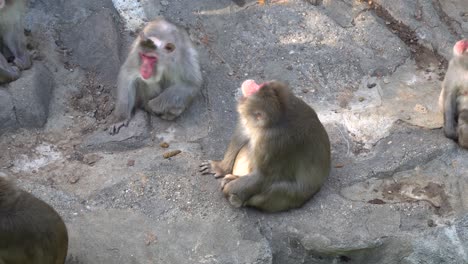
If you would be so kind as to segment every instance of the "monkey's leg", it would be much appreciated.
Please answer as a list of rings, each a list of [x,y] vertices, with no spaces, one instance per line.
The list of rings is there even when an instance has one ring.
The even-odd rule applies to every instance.
[[[235,130],[224,156],[223,160],[219,161],[211,161],[207,163],[203,163],[200,167],[200,171],[205,174],[206,173],[214,173],[214,177],[217,178],[223,177],[225,175],[232,172],[233,167],[239,152],[243,147],[247,147],[248,139],[242,132],[242,128],[238,125]]]
[[[132,112],[135,106],[137,99],[137,95],[138,83],[136,79],[130,80],[123,78],[119,76],[118,90],[117,95],[117,99],[115,109],[114,116],[117,122],[111,125],[108,130],[109,134],[113,135],[119,133],[120,128],[128,126],[132,116]]]
[[[253,172],[253,173],[240,177],[229,182],[224,185],[223,192],[226,196],[231,204],[235,207],[240,207],[244,205],[244,203],[254,195],[260,192],[264,181],[264,176],[257,172]]]
[[[181,114],[187,107],[191,103],[193,99],[199,91],[199,87],[190,84],[184,83],[179,83],[171,86],[165,89],[160,95],[153,99],[148,102],[148,106],[151,111],[155,114],[166,120],[173,120]]]
[[[20,74],[20,72],[18,68],[10,65],[9,64],[4,56],[0,53],[0,84],[10,82],[15,80],[19,78]]]
[[[254,195],[244,203],[246,206],[250,206],[258,208],[264,211],[273,212],[277,212],[299,207],[303,205],[308,199],[320,189],[319,185],[315,186],[311,186],[310,188],[304,188],[299,184],[292,182],[283,181],[271,184],[266,191]]]
[[[15,57],[14,62],[15,65],[22,70],[30,68],[32,64],[29,53],[26,49],[26,46],[22,23],[18,23],[11,25],[4,30],[3,39],[4,43],[10,51]]]
[[[457,94],[456,90],[454,90],[447,94],[446,95],[444,105],[444,132],[446,136],[447,137],[452,139],[457,140],[458,136],[456,131],[457,107],[456,98],[457,100]]]

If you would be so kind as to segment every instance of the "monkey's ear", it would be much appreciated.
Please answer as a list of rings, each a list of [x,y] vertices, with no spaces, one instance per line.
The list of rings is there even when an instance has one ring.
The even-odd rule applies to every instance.
[[[168,53],[170,53],[174,51],[176,47],[175,48],[175,44],[171,43],[167,43],[164,48]]]

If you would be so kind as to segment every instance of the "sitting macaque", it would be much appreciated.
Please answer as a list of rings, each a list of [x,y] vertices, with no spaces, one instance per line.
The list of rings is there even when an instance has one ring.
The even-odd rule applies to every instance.
[[[198,54],[191,41],[186,31],[162,19],[158,19],[147,24],[133,43],[127,58],[119,72],[117,88],[117,100],[114,114],[115,122],[109,129],[110,134],[117,134],[121,127],[127,126],[136,107],[144,108],[147,112],[157,115],[166,120],[172,120],[179,116],[190,104],[195,96],[199,93],[202,83],[202,76],[198,59]]]
[[[252,80],[248,80],[243,83],[241,88],[243,96],[240,100],[237,108],[239,115],[238,124],[222,161],[212,161],[201,166],[201,171],[214,173],[216,177],[224,177],[221,184],[224,193],[234,207],[251,206],[269,212],[277,212],[300,207],[318,191],[330,173],[330,144],[328,135],[314,110],[291,92],[285,84],[277,81],[272,81],[258,85]]]
[[[30,68],[32,63],[28,52],[26,49],[26,44],[23,26],[23,18],[26,7],[26,0],[0,0],[0,47],[3,51],[8,50],[14,58],[13,61],[14,66],[10,64],[4,54],[0,50],[0,84],[11,82],[19,78],[20,74],[20,70],[22,70]]]
[[[453,51],[453,57],[450,62],[442,85],[442,89],[439,101],[441,107],[444,115],[444,132],[446,136],[458,142],[461,147],[468,148],[468,39],[458,41],[454,46]]]
[[[4,174],[0,173],[0,264],[64,264],[67,255],[68,245],[68,235],[66,227],[62,219],[59,215],[53,208],[43,201],[26,192],[15,187],[13,183],[7,179]]]

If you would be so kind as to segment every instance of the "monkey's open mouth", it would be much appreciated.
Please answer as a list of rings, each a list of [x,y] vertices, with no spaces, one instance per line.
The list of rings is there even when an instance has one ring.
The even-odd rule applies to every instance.
[[[140,69],[140,73],[143,79],[149,79],[153,74],[153,73],[156,69],[155,65],[156,65],[158,59],[156,55],[152,54],[144,53],[140,53],[141,63]]]

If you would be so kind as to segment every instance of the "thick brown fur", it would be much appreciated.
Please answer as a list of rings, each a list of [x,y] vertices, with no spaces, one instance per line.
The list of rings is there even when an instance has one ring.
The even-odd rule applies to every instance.
[[[0,54],[0,84],[13,81],[19,78],[21,70],[30,68],[32,64],[29,53],[26,49],[26,44],[23,26],[23,18],[26,7],[26,0],[0,0],[3,4],[3,8],[0,8],[0,47],[2,51],[8,51],[13,57],[14,55],[13,66],[8,62],[4,52]]]
[[[468,49],[463,51],[460,55],[454,46],[454,54],[452,59],[450,60],[446,75],[442,84],[442,90],[439,100],[439,104],[442,109],[444,117],[444,134],[449,138],[458,141],[459,145],[465,148],[468,148]],[[461,40],[468,42],[468,40]]]
[[[202,77],[197,53],[186,31],[161,18],[148,23],[133,44],[125,62],[121,67],[118,78],[116,107],[114,113],[114,123],[109,129],[110,134],[117,134],[121,127],[127,126],[132,116],[133,111],[137,108],[141,108],[166,120],[172,120],[178,117],[191,103],[194,97],[199,93],[202,83]],[[139,69],[142,63],[139,53],[157,53],[158,59],[153,75],[148,79],[143,79]],[[152,37],[161,41],[159,48],[151,41]]]
[[[330,170],[330,144],[328,135],[314,110],[300,99],[293,95],[286,85],[275,80],[266,84],[256,93],[247,97],[243,97],[238,104],[239,120],[238,125],[222,161],[210,161],[210,172],[215,173],[215,177],[224,176],[222,187],[224,193],[234,207],[251,206],[269,212],[277,212],[299,207],[312,197],[320,188],[329,174]],[[237,171],[243,175],[236,175],[230,174]]]
[[[63,221],[57,212],[49,205],[30,194],[15,187],[12,182],[0,174],[0,264],[64,264],[66,258],[68,247],[68,236],[66,227]]]

